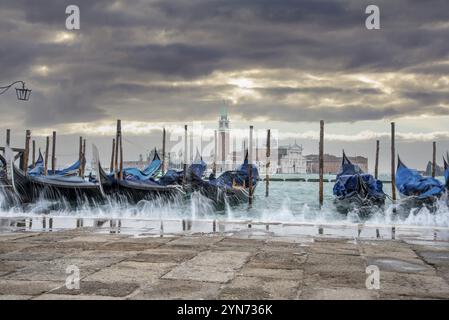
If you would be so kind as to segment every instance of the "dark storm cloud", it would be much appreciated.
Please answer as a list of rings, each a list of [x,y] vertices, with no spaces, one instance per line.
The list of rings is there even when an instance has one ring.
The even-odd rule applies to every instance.
[[[382,94],[381,90],[374,88],[350,88],[328,87],[303,87],[299,88],[291,87],[275,87],[273,88],[255,88],[260,92],[269,96],[277,96],[279,97],[302,93],[309,94],[317,94],[322,95],[331,94],[354,95],[360,94],[369,95],[373,95]]]
[[[263,109],[263,114],[274,120],[285,121],[286,116],[291,121],[299,122],[317,121],[317,119],[325,119],[328,123],[337,122],[356,122],[362,120],[380,120],[389,117],[396,117],[406,113],[410,116],[423,114],[434,115],[449,115],[449,108],[439,107],[425,107],[404,105],[381,108],[365,105],[348,105],[343,107],[323,106],[296,105],[289,108],[285,108],[282,115],[277,112],[277,105],[259,105],[257,109]],[[242,114],[244,118],[249,120],[253,118],[255,108],[250,105],[243,104],[238,107],[238,111]]]
[[[280,121],[315,121],[322,118],[332,121],[356,121],[424,114],[447,114],[448,95],[432,85],[446,75],[449,46],[448,18],[449,2],[442,0],[419,1],[415,0],[375,1],[381,9],[381,30],[369,31],[364,28],[365,7],[373,1],[347,0],[343,1],[321,0],[269,0],[113,1],[20,0],[16,1],[0,1],[0,66],[2,70],[2,83],[19,78],[25,79],[34,92],[29,106],[17,105],[10,98],[0,101],[0,111],[14,115],[26,125],[38,127],[75,122],[90,122],[119,116],[140,121],[206,119],[215,115],[222,99],[235,95],[237,105],[232,111],[243,116],[257,115]],[[81,8],[81,30],[72,32],[74,40],[57,40],[58,33],[65,32],[65,7],[75,3]],[[261,83],[248,88],[227,82],[229,77],[239,78],[247,70],[258,70],[256,77]],[[368,73],[382,84],[376,86],[355,80],[349,76]],[[402,81],[401,74],[412,74],[416,76]],[[336,106],[328,106],[329,100],[333,100]],[[305,79],[305,74],[319,78]],[[282,81],[291,81],[293,85],[285,85]]]

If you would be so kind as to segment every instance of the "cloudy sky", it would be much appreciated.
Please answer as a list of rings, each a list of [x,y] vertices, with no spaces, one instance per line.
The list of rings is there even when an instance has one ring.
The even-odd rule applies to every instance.
[[[160,143],[160,129],[163,125],[175,131],[185,123],[200,121],[207,127],[214,129],[222,104],[228,105],[233,127],[241,136],[250,124],[262,131],[268,128],[279,131],[281,143],[291,143],[295,139],[305,147],[305,154],[317,152],[318,120],[326,120],[326,152],[338,154],[343,147],[350,153],[368,156],[372,168],[375,139],[381,139],[381,170],[388,171],[388,137],[391,121],[397,122],[398,150],[408,165],[423,168],[430,158],[432,141],[438,141],[438,159],[449,147],[449,2],[445,0],[339,0],[153,0],[149,1],[27,0],[0,0],[0,86],[21,78],[33,90],[30,102],[17,101],[12,91],[0,96],[1,130],[0,141],[4,141],[4,129],[12,128],[14,145],[23,144],[23,131],[30,128],[39,145],[52,130],[58,130],[58,151],[62,157],[76,154],[77,136],[81,134],[99,145],[103,154],[109,154],[115,119],[120,118],[126,126],[125,156],[134,159],[139,153]],[[65,29],[65,7],[70,4],[78,5],[81,12],[81,28],[72,32]],[[381,15],[381,30],[365,29],[365,7],[370,4],[379,5]]]

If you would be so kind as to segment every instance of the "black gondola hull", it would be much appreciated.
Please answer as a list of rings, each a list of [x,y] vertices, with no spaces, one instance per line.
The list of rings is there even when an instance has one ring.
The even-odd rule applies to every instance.
[[[98,168],[99,170],[99,176],[102,188],[106,194],[118,200],[126,199],[129,203],[136,203],[142,200],[154,200],[171,201],[183,195],[182,187],[178,185],[172,185],[164,186],[142,181],[135,181],[115,179],[108,176],[99,164]]]
[[[234,188],[227,188],[221,187],[211,184],[207,181],[201,180],[202,181],[195,180],[197,181],[189,181],[186,187],[188,193],[197,192],[204,196],[212,201],[215,207],[219,209],[223,208],[226,204],[231,205],[237,205],[249,202],[249,188],[238,187]],[[253,193],[254,195],[255,186],[253,186]]]
[[[357,212],[360,217],[366,217],[371,215],[379,210],[383,210],[385,205],[385,198],[374,198],[372,199],[359,197],[358,193],[350,197],[340,198],[335,198],[334,201],[335,206],[338,212],[342,214],[347,214],[350,212]]]
[[[16,192],[23,202],[33,202],[42,199],[58,201],[66,200],[70,203],[84,203],[87,201],[91,203],[96,203],[104,199],[101,191],[99,185],[87,182],[83,183],[75,183],[47,180],[43,177],[34,177],[25,175],[24,172],[13,165],[13,185]]]

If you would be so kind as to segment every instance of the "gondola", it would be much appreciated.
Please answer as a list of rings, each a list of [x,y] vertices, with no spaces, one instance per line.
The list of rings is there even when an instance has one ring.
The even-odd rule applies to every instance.
[[[96,202],[104,199],[104,194],[99,184],[87,181],[82,177],[70,175],[33,175],[27,174],[22,170],[12,161],[11,165],[12,169],[11,181],[15,192],[24,203],[36,201],[40,199],[55,200],[66,200],[69,204],[83,203],[87,201],[92,202]],[[98,155],[95,151],[96,149],[94,146],[94,156],[98,163]]]
[[[432,177],[428,177],[422,176],[417,170],[409,169],[398,156],[398,162],[396,174],[396,187],[399,191],[401,199],[399,204],[403,208],[405,212],[409,212],[413,208],[427,207],[432,212],[436,210],[436,205],[437,201],[444,193],[445,186],[438,180]]]
[[[382,182],[374,178],[372,175],[364,173],[359,166],[351,163],[343,151],[343,154],[341,168],[336,178],[336,182],[333,188],[334,202],[336,207],[339,212],[345,214],[356,209],[360,216],[366,216],[374,212],[383,207],[385,203],[386,195],[383,191]]]
[[[196,191],[211,200],[216,207],[221,208],[226,204],[235,205],[248,202],[250,195],[250,185],[251,185],[251,193],[254,194],[259,176],[258,171],[256,166],[252,166],[252,185],[250,182],[250,176],[248,158],[248,154],[247,152],[244,162],[235,170],[226,171],[216,178],[212,174],[207,180],[202,178],[202,173],[205,171],[206,165],[202,160],[195,165],[190,166],[187,172],[187,187],[190,192]]]
[[[159,169],[160,165],[160,159],[156,152],[152,162],[144,171],[137,172],[138,169],[132,170],[124,170],[123,179],[117,178],[121,175],[118,173],[116,179],[114,174],[110,174],[106,173],[99,162],[98,169],[98,181],[107,195],[112,196],[119,200],[124,199],[132,203],[136,203],[142,200],[157,200],[170,201],[177,197],[183,193],[181,185],[176,184],[169,184],[163,185],[155,181],[153,178],[155,174]]]

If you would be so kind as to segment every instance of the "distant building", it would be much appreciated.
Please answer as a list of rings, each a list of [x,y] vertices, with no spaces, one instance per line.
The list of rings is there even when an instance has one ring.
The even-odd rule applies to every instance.
[[[296,142],[292,145],[278,148],[278,168],[277,173],[292,174],[305,174],[307,171],[307,162],[306,158],[302,155],[303,147],[299,145]]]
[[[342,157],[339,157],[325,153],[323,161],[323,172],[326,174],[337,174],[340,170],[342,161]],[[307,173],[319,173],[319,162],[318,155],[309,155],[305,156],[307,163]],[[368,172],[368,158],[360,156],[354,157],[348,157],[351,162],[358,165],[364,172]]]

